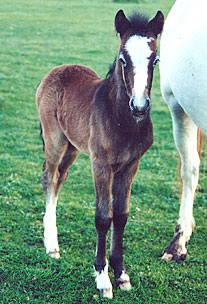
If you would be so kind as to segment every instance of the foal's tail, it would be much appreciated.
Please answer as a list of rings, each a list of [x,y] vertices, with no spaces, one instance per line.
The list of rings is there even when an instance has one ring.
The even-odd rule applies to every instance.
[[[41,122],[40,124],[40,136],[42,140],[43,146],[43,151],[45,151],[45,144],[43,136],[43,132]]]

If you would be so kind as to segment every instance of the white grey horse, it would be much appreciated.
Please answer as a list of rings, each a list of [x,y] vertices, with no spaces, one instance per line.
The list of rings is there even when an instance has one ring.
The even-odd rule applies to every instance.
[[[190,239],[194,225],[193,210],[193,203],[195,195],[195,191],[198,183],[200,158],[197,148],[198,138],[197,139],[198,128],[205,134],[207,134],[207,31],[206,2],[203,0],[177,0],[171,10],[166,20],[161,40],[160,56],[161,89],[163,97],[167,104],[171,112],[173,124],[173,131],[175,143],[181,158],[181,175],[183,186],[179,216],[173,239],[167,248],[163,251],[163,257],[167,262],[172,260],[179,261],[185,259],[187,252],[185,245]]]

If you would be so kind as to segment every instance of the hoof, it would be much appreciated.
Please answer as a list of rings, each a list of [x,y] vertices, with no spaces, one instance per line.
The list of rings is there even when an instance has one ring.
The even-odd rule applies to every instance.
[[[185,240],[183,236],[183,232],[178,232],[174,237],[173,239],[167,248],[163,251],[162,255],[162,259],[163,259],[167,262],[173,261],[178,262],[184,261],[187,255],[187,250],[185,246]]]
[[[110,279],[108,275],[108,262],[106,262],[106,264],[104,268],[100,271],[95,271],[95,275],[96,279],[97,288],[102,296],[106,298],[112,299],[113,297],[112,289],[112,285]]]
[[[173,253],[169,253],[166,251],[165,250],[162,256],[163,257],[161,258],[167,262],[169,262],[174,261],[178,263],[184,261],[186,259],[187,253],[183,254],[180,254],[180,255],[177,253],[171,254]]]
[[[163,253],[161,258],[167,262],[169,262],[173,260],[173,255],[171,254],[166,253],[168,252],[163,252]]]
[[[124,283],[120,283],[119,286],[121,290],[127,291],[131,290],[131,286],[130,282],[122,282]]]
[[[53,258],[58,259],[60,258],[60,254],[59,251],[54,251],[56,252],[49,252],[48,255]]]
[[[110,299],[114,298],[113,297],[112,288],[107,288],[109,289],[99,289],[100,294],[104,297]]]
[[[118,285],[120,289],[125,291],[129,291],[131,288],[130,280],[129,277],[125,271],[122,271],[121,275],[120,276],[116,281],[117,287]]]

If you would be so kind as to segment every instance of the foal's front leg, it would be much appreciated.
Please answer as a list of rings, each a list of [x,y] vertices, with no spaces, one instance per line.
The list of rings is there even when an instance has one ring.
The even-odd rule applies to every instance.
[[[110,167],[99,161],[96,159],[92,162],[93,168],[93,172],[95,188],[96,198],[96,209],[95,222],[97,233],[97,242],[95,264],[96,277],[97,289],[102,293],[104,297],[111,298],[113,297],[112,290],[112,286],[108,274],[108,262],[106,256],[106,251],[107,233],[110,227],[113,216],[110,203],[110,199],[112,179],[112,172]]]
[[[124,229],[126,224],[129,212],[129,201],[131,190],[131,186],[134,176],[137,172],[139,160],[134,161],[119,172],[115,174],[113,182],[112,192],[113,196],[113,225],[111,241],[110,256],[110,264],[114,270],[115,274],[116,284],[123,290],[130,290],[131,286],[129,277],[126,272],[124,267],[123,256],[123,250],[122,246]]]

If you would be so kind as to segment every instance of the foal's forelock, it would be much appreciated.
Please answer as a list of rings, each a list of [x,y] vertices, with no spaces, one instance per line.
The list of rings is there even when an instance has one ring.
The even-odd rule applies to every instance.
[[[130,98],[133,97],[134,99],[134,106],[140,109],[146,105],[146,98],[148,98],[148,88],[149,68],[150,60],[152,55],[154,51],[151,49],[150,42],[154,40],[154,38],[149,38],[136,35],[132,35],[127,41],[124,48],[131,61],[132,66],[133,70],[133,77],[131,90],[131,94]],[[122,52],[119,56],[123,56]]]

